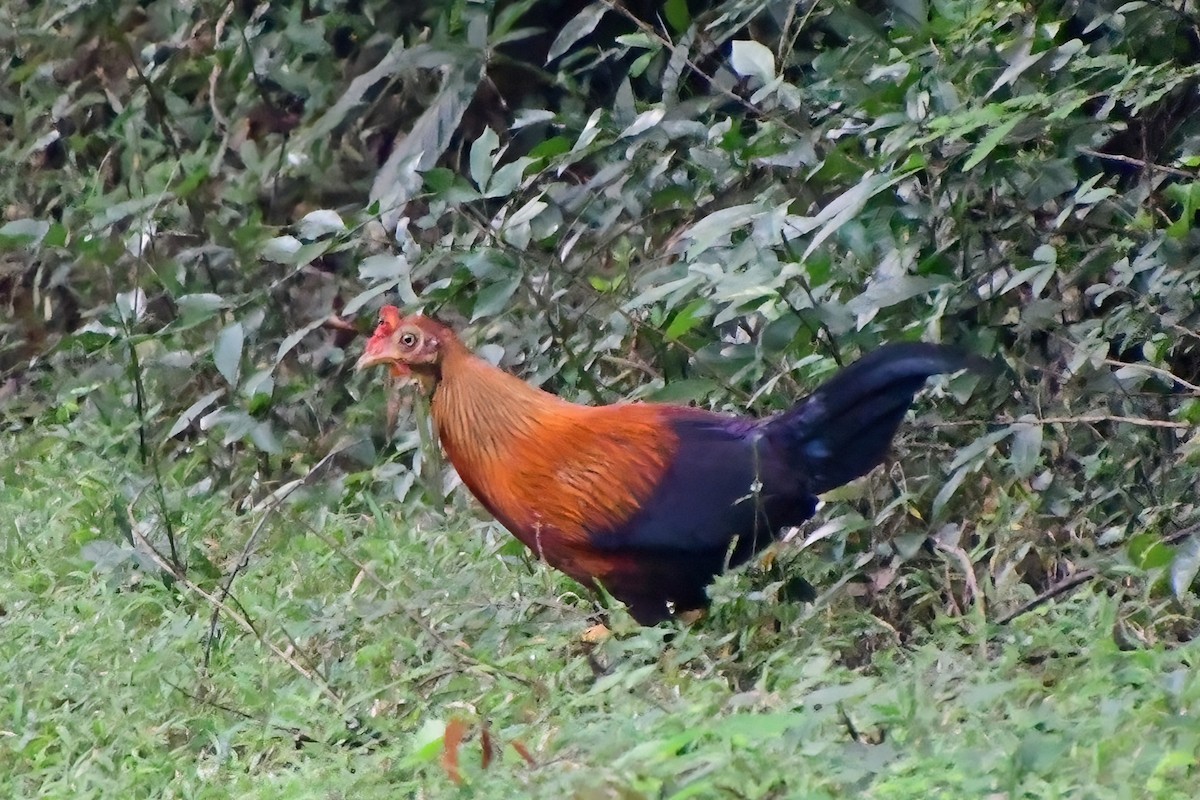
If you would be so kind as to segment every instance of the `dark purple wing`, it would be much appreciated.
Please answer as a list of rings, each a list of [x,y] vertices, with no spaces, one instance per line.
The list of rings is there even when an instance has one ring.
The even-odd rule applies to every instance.
[[[677,444],[668,469],[639,512],[616,530],[594,532],[589,541],[599,549],[628,551],[645,550],[706,553],[718,550],[723,557],[735,538],[739,541],[731,564],[739,563],[767,545],[781,526],[797,524],[812,515],[816,500],[807,490],[803,472],[787,465],[755,421],[681,407],[666,409]]]

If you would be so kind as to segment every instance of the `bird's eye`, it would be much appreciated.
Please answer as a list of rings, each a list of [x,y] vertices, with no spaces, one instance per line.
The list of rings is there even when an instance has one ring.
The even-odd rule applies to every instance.
[[[400,343],[405,347],[411,348],[417,344],[418,338],[416,334],[412,332],[405,332],[400,337]]]

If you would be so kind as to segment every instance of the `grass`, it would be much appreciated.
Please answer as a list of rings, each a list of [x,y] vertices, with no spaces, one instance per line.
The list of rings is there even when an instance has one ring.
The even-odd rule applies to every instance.
[[[5,510],[4,565],[0,572],[0,665],[6,677],[0,716],[0,797],[578,797],[582,798],[789,797],[952,798],[1084,797],[1093,798],[1193,797],[1200,778],[1200,688],[1194,647],[1121,650],[1114,638],[1119,600],[1088,588],[998,628],[976,619],[942,619],[903,646],[891,642],[862,657],[863,641],[889,641],[886,629],[846,601],[814,613],[802,607],[728,604],[694,629],[640,629],[618,614],[615,636],[591,649],[578,641],[589,620],[569,581],[523,562],[506,538],[463,515],[421,515],[405,508],[365,514],[312,489],[272,515],[222,611],[210,646],[211,597],[237,562],[262,513],[230,506],[186,457],[168,467],[163,493],[188,567],[187,581],[170,581],[127,541],[125,528],[165,546],[154,492],[132,454],[61,427],[13,433],[0,442],[0,506]],[[443,762],[446,723],[466,722],[467,741],[456,752],[463,786],[452,783]],[[485,723],[496,746],[496,761],[482,770],[480,730]],[[526,748],[536,766],[529,766],[513,744]]]

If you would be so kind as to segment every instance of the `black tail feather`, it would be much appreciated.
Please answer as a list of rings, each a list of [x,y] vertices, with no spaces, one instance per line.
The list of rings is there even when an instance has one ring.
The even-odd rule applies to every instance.
[[[818,494],[844,484],[868,472],[883,460],[893,437],[915,395],[931,376],[977,366],[980,360],[950,347],[924,343],[903,343],[884,346],[845,368],[790,410],[767,420],[764,425],[765,435],[781,444],[795,468],[809,477],[811,493]]]

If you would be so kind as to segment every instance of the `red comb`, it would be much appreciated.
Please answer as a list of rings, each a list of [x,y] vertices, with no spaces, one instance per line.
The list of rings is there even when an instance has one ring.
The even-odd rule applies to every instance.
[[[385,305],[380,310],[380,328],[386,328],[388,333],[394,332],[399,327],[401,320],[401,316],[398,308],[392,305]]]

